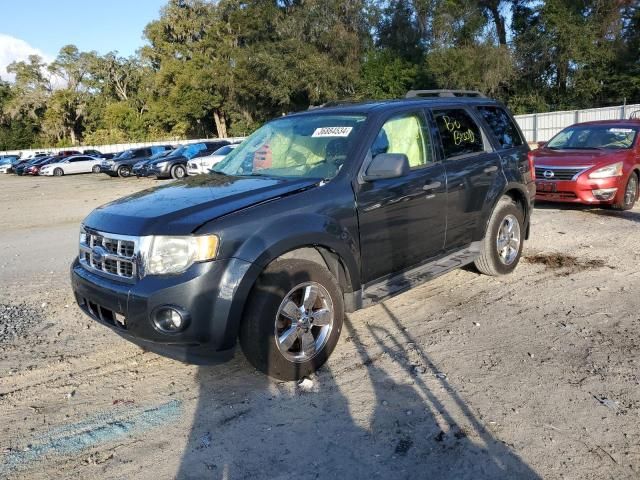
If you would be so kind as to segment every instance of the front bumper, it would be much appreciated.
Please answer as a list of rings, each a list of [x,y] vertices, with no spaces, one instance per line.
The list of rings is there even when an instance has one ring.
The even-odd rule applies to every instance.
[[[536,180],[536,200],[542,201],[574,203],[596,205],[607,205],[615,203],[624,192],[623,177],[613,177],[601,179],[591,179],[586,175],[582,175],[574,181],[556,181]],[[602,200],[595,197],[593,191],[596,190],[607,190],[617,188],[617,192],[611,199]]]
[[[109,175],[110,176],[118,176],[117,171],[114,171],[114,165],[106,165],[100,164],[100,173],[104,173]]]
[[[188,164],[187,165],[187,174],[190,176],[196,175],[203,174],[207,173],[208,169],[199,165],[190,163]]]
[[[183,274],[171,276],[147,276],[132,284],[117,282],[95,274],[82,267],[76,258],[71,267],[72,287],[78,304],[85,313],[98,322],[109,327],[122,336],[138,344],[172,348],[176,351],[193,352],[199,356],[205,351],[208,355],[234,347],[243,306],[250,287],[244,287],[243,280],[252,267],[250,263],[236,259],[217,260],[193,265]],[[190,321],[183,331],[176,333],[164,333],[156,328],[152,320],[152,314],[158,307],[167,305],[177,306],[190,314]],[[189,358],[179,358],[186,361],[193,361]]]
[[[170,170],[173,165],[168,165],[161,167],[154,165],[147,169],[146,176],[154,176],[158,178],[170,178],[171,176]]]

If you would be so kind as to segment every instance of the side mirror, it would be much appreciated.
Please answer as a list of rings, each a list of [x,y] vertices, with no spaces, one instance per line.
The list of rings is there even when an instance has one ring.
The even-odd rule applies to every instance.
[[[364,176],[364,180],[368,182],[376,180],[385,179],[398,178],[406,175],[409,173],[410,169],[408,158],[405,154],[389,153],[384,153],[374,157],[367,169]]]
[[[538,143],[537,141],[537,148],[544,148],[542,147],[546,146],[547,142],[543,141],[539,141]]]

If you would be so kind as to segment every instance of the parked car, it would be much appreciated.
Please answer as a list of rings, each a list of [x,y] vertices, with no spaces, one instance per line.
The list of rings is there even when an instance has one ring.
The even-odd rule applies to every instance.
[[[107,174],[112,177],[128,177],[132,175],[133,166],[143,159],[148,159],[158,153],[172,150],[172,147],[168,145],[164,145],[160,146],[156,146],[132,149],[126,151],[111,160],[105,160],[100,163],[100,171]]]
[[[51,156],[51,153],[45,152],[32,152],[28,154],[20,157],[22,161],[23,160],[28,161],[47,156]]]
[[[579,123],[564,129],[545,144],[531,153],[535,166],[537,189],[536,199],[543,201],[564,202],[603,206],[621,210],[632,209],[639,196],[640,159],[640,118],[630,120],[614,120]]]
[[[63,158],[64,158],[75,155],[79,155],[83,154],[79,151],[75,150],[61,150],[56,153],[56,156]]]
[[[56,163],[60,161],[59,157],[46,157],[37,163],[37,164],[32,166],[25,171],[25,175],[40,175],[40,171],[43,167],[52,163]]]
[[[57,157],[47,156],[45,157],[39,157],[32,160],[23,164],[16,168],[16,175],[37,175],[41,166],[48,160]]]
[[[142,346],[188,361],[229,351],[239,338],[244,354],[257,369],[280,379],[296,379],[308,375],[326,361],[338,341],[345,313],[365,307],[471,262],[486,275],[504,275],[516,269],[529,228],[535,188],[528,156],[529,149],[511,114],[502,104],[484,97],[444,91],[432,98],[411,98],[316,109],[275,119],[255,132],[206,175],[190,177],[120,199],[94,210],[81,224],[79,254],[71,268],[72,286],[80,308],[93,318]]]
[[[21,158],[16,161],[12,162],[11,166],[7,169],[5,173],[11,173],[15,174],[18,168],[24,165],[33,160],[33,158]]]
[[[132,170],[132,174],[139,178],[148,176],[148,164],[154,161],[171,155],[177,149],[173,148],[175,149],[159,152],[155,154],[150,157],[140,160],[133,165]]]
[[[85,155],[73,155],[56,161],[45,166],[40,170],[39,174],[47,176],[60,176],[68,174],[89,173],[98,173],[100,170],[100,164],[101,160],[97,158]]]
[[[238,144],[231,144],[222,147],[213,152],[211,155],[194,158],[187,163],[187,175],[193,175],[209,173],[211,168],[225,158]]]
[[[177,149],[170,155],[164,158],[152,161],[147,164],[147,169],[146,176],[154,176],[159,179],[166,178],[184,178],[187,174],[187,162],[196,158],[209,155],[223,146],[231,144],[225,140],[217,140],[219,141],[203,142],[189,144]]]
[[[39,157],[35,158],[32,158],[19,163],[15,165],[13,174],[14,173],[19,176],[23,175],[25,169],[32,165]]]
[[[19,156],[15,155],[5,155],[0,158],[0,174],[12,173],[14,164],[19,162]]]
[[[100,151],[93,149],[87,149],[82,151],[82,154],[91,156],[96,157],[104,158],[104,153],[103,155]]]

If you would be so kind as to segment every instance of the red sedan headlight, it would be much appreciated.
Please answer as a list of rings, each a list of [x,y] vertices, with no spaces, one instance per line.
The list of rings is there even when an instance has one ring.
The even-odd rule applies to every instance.
[[[596,170],[589,174],[589,178],[599,179],[602,178],[618,177],[623,175],[623,162],[618,162],[613,164],[602,167]]]

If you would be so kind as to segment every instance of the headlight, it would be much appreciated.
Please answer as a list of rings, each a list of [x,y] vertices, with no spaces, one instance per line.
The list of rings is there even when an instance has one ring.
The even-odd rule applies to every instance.
[[[79,238],[79,242],[80,244],[84,244],[88,243],[86,241],[87,237],[86,235],[86,231],[83,225],[80,226]]]
[[[161,236],[157,236],[151,237],[149,251],[146,264],[146,273],[152,275],[174,274],[183,272],[189,268],[193,263],[215,259],[217,251],[219,239],[216,235],[209,235],[207,236],[181,236],[177,237]]]
[[[622,172],[623,164],[622,162],[618,162],[613,164],[600,168],[589,174],[589,178],[596,178],[594,179],[622,176]]]
[[[155,164],[155,166],[160,167],[158,168],[162,168],[166,167],[168,162],[164,161],[165,162],[160,162]]]

